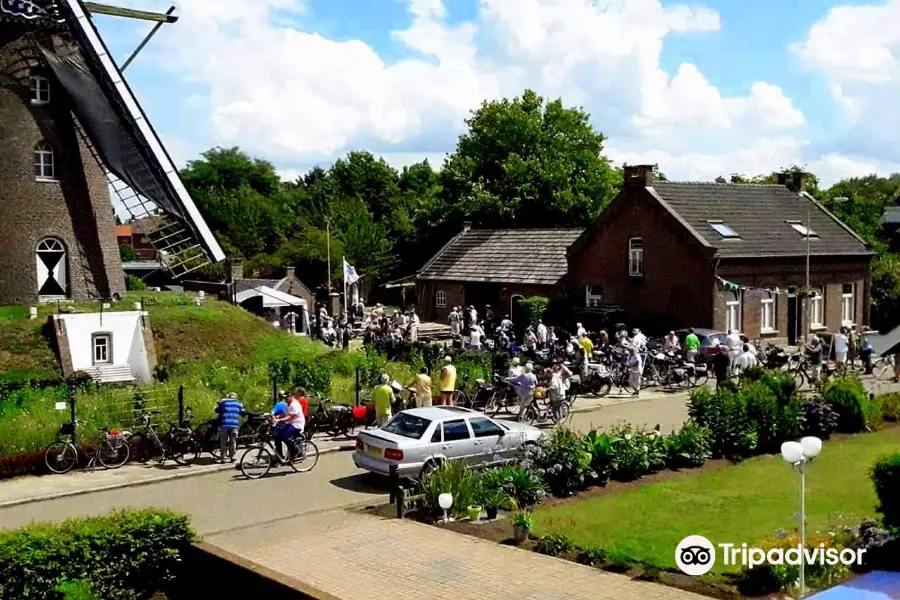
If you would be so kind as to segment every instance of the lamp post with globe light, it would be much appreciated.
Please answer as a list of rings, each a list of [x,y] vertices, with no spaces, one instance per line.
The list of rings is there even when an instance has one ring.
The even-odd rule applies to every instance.
[[[819,437],[809,436],[802,438],[799,442],[793,441],[784,442],[781,447],[781,453],[784,460],[797,468],[800,474],[800,541],[801,545],[800,576],[800,597],[805,596],[805,553],[806,531],[805,496],[805,465],[810,462],[820,454],[822,447],[822,441]]]
[[[441,493],[438,497],[438,502],[440,507],[444,513],[444,521],[445,523],[450,521],[448,514],[448,510],[452,507],[453,501],[453,497],[451,493]]]

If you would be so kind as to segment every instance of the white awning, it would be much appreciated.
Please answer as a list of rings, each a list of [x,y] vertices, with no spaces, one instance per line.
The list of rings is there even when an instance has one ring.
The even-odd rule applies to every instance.
[[[264,308],[289,307],[289,306],[302,307],[308,311],[307,300],[294,296],[267,286],[258,286],[260,287],[245,290],[240,292],[236,296],[236,302],[242,303],[249,299],[261,296]]]

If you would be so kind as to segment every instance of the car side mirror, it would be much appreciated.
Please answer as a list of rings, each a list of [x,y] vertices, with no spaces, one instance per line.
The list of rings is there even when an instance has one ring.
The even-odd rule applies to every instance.
[[[500,430],[499,437],[503,437],[506,435],[506,431],[505,430],[501,428]]]

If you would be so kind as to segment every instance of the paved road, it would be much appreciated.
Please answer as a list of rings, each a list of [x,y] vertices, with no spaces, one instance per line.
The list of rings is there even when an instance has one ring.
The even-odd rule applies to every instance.
[[[315,470],[306,474],[296,474],[288,470],[279,471],[262,480],[247,481],[237,476],[237,471],[223,471],[200,476],[21,505],[0,509],[0,528],[13,528],[37,520],[59,520],[72,517],[103,514],[114,508],[135,507],[165,507],[190,514],[197,529],[205,535],[306,513],[345,506],[372,504],[386,500],[385,480],[355,469],[349,451],[322,455]],[[623,421],[653,425],[660,423],[664,431],[680,425],[686,417],[685,396],[666,396],[644,401],[619,401],[591,412],[573,414],[572,426],[581,430],[610,425]]]

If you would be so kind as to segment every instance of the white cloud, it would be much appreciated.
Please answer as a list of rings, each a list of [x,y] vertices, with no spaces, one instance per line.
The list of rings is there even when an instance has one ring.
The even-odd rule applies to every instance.
[[[449,24],[443,0],[406,0],[410,24],[388,36],[407,53],[404,59],[387,61],[363,41],[329,39],[285,18],[286,11],[301,16],[305,4],[299,0],[182,0],[181,21],[155,44],[174,74],[206,89],[211,144],[240,147],[290,168],[328,160],[350,149],[364,147],[406,163],[451,150],[468,114],[484,100],[520,94],[526,86],[591,111],[596,126],[610,137],[612,146],[624,155],[655,153],[668,159],[660,164],[667,173],[694,172],[690,157],[711,157],[726,166],[743,159],[749,163],[731,167],[742,172],[768,171],[782,164],[780,154],[753,150],[769,148],[774,140],[791,139],[796,153],[787,162],[798,162],[805,144],[787,135],[805,124],[804,116],[776,84],[749,81],[745,95],[725,96],[694,64],[684,63],[671,75],[660,66],[660,56],[666,36],[717,34],[722,26],[718,14],[706,6],[663,5],[657,0],[482,0],[475,21]],[[132,4],[162,10],[164,0],[132,0]]]

